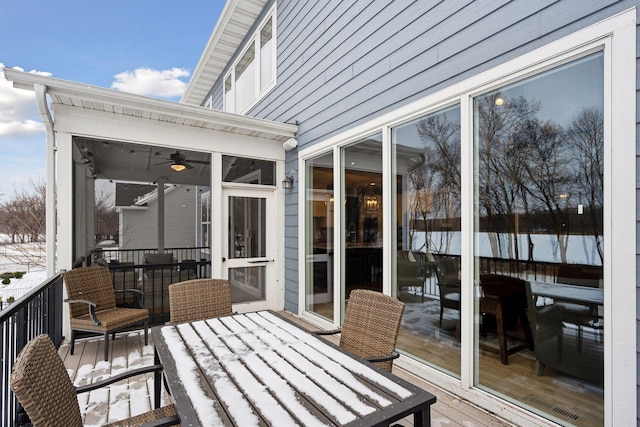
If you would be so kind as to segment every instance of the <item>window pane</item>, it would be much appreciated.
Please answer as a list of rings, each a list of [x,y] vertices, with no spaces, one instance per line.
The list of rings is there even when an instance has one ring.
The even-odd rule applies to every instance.
[[[232,83],[232,76],[230,75],[225,79],[224,90],[224,110],[227,112],[235,112],[234,105],[234,95]]]
[[[460,266],[460,154],[460,107],[456,106],[426,116],[392,129],[394,172],[396,179],[395,208],[396,238],[394,292],[397,298],[405,302],[405,310],[398,342],[398,348],[414,357],[455,376],[460,377],[460,316],[461,286],[459,274]]]
[[[240,112],[253,100],[256,94],[255,85],[255,48],[252,44],[236,66],[235,71],[236,92],[235,103],[235,111]]]
[[[223,155],[223,163],[222,178],[223,182],[228,182],[243,183],[261,185],[275,185],[275,172],[276,164],[274,161],[251,158],[247,158]]]
[[[229,223],[232,231],[229,235],[229,259],[266,257],[266,198],[241,197],[229,196]]]
[[[273,68],[275,61],[275,52],[272,34],[272,18],[270,18],[262,29],[260,37],[260,89],[262,90],[272,83],[273,79]]]
[[[382,203],[382,134],[377,134],[344,148],[342,156],[342,174],[344,201],[342,217],[343,237],[343,249],[342,264],[344,273],[341,291],[343,298],[342,310],[344,310],[344,303],[353,289],[364,288],[382,291],[382,236],[383,226]]]
[[[266,297],[266,288],[265,284],[266,270],[265,266],[256,266],[252,267],[229,268],[229,280],[231,287],[231,299],[233,304],[255,301],[263,301]]]
[[[331,320],[333,319],[333,257],[333,219],[335,202],[333,188],[333,155],[331,153],[306,161],[307,173],[306,228],[306,234],[306,310]]]
[[[603,422],[604,333],[602,268],[604,263],[603,212],[603,134],[603,54],[597,53],[478,97],[474,101],[476,200],[475,221],[476,317],[479,321],[475,349],[477,360],[476,380],[479,386],[545,414],[553,407],[570,400],[578,387],[595,425]],[[555,389],[549,398],[528,399],[530,394],[502,379],[522,373],[527,374],[528,388]]]
[[[260,47],[264,47],[268,42],[272,40],[272,18],[269,18],[269,19],[262,29],[261,31],[260,42]]]

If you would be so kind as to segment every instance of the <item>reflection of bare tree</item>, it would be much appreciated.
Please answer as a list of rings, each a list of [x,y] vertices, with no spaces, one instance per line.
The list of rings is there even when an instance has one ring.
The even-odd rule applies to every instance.
[[[526,194],[533,202],[537,210],[542,210],[548,215],[553,227],[556,236],[562,263],[567,263],[566,255],[570,229],[568,213],[566,208],[569,198],[572,193],[573,172],[566,139],[562,127],[552,122],[544,123],[538,120],[532,120],[524,123],[517,136],[527,154],[527,159],[523,164],[526,174],[520,184],[526,189]]]
[[[493,256],[500,257],[507,253],[510,259],[520,260],[518,240],[523,224],[527,234],[529,251],[528,258],[533,261],[532,217],[537,215],[537,225],[543,233],[547,226],[555,234],[562,263],[567,261],[567,249],[571,228],[571,219],[574,214],[572,204],[578,196],[584,194],[591,222],[589,226],[596,240],[600,257],[602,249],[601,215],[603,179],[602,160],[603,149],[602,126],[602,114],[596,109],[586,109],[581,112],[566,131],[563,127],[551,121],[545,122],[536,117],[540,107],[540,103],[521,97],[504,102],[497,93],[476,99],[477,138],[478,197],[482,229],[488,233]]]
[[[488,235],[493,257],[500,257],[506,250],[512,258],[519,259],[518,235],[519,231],[519,218],[514,215],[524,209],[526,215],[531,207],[524,196],[523,189],[524,164],[527,160],[528,154],[523,140],[514,136],[521,130],[522,124],[534,121],[535,115],[540,108],[539,103],[531,103],[523,98],[514,99],[504,104],[495,103],[499,98],[499,93],[476,99],[476,119],[479,124],[477,130],[480,143],[477,148],[477,162],[479,194],[478,203],[481,214],[484,219],[484,228]],[[501,240],[500,237],[503,232],[513,235],[515,239]]]
[[[603,115],[601,111],[595,108],[588,108],[581,111],[571,124],[567,132],[567,136],[571,144],[573,157],[576,159],[577,169],[576,183],[579,189],[579,194],[585,197],[592,233],[595,239],[599,256],[602,262],[604,257],[603,252],[602,217],[604,178],[604,140]],[[583,204],[582,199],[577,202]]]
[[[435,250],[445,253],[449,253],[452,235],[450,228],[445,228],[443,233],[438,233],[441,238],[440,242],[434,242],[430,232],[434,231],[435,218],[442,224],[451,224],[454,218],[458,218],[460,214],[460,143],[459,124],[448,120],[446,114],[437,114],[425,118],[418,123],[417,128],[418,133],[424,144],[424,154],[420,156],[421,162],[413,166],[409,174],[409,183],[412,193],[410,210],[411,214],[415,219],[422,220],[426,227],[426,239],[427,251]]]

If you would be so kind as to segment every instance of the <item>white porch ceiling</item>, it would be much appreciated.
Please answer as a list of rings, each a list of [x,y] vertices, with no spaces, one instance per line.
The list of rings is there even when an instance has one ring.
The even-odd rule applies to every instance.
[[[5,68],[4,72],[6,80],[13,81],[14,87],[35,91],[37,87],[43,87],[55,109],[56,105],[111,114],[117,119],[130,117],[212,131],[212,136],[217,132],[233,134],[275,141],[282,143],[295,136],[298,126],[224,112],[116,91]],[[144,143],[113,141],[96,133],[90,138],[72,132],[78,150],[74,154],[74,162],[88,164],[81,156],[89,153],[92,168],[100,178],[141,182],[153,182],[160,177],[170,177],[167,182],[188,185],[209,185],[211,172],[209,154],[184,149]],[[173,172],[170,168],[169,156],[177,150],[188,160],[194,160],[193,168],[180,172]]]

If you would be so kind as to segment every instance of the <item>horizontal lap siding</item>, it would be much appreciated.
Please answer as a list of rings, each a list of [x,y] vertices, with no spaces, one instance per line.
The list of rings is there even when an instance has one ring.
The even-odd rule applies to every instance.
[[[400,0],[316,1],[278,0],[277,5],[277,86],[248,113],[253,116],[299,125],[298,139],[300,148],[304,148],[475,75],[636,5],[638,1],[592,0],[475,0],[418,1]],[[298,298],[297,255],[298,220],[296,205],[300,183],[296,172],[294,188],[286,193],[285,237],[287,242],[286,309],[296,311]],[[297,149],[287,154],[286,171],[297,171]],[[223,79],[219,79],[213,91],[215,103],[220,104]]]

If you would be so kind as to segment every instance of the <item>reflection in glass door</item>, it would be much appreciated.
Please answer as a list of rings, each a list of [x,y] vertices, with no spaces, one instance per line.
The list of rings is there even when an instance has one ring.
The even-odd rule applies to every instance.
[[[307,161],[307,203],[306,234],[306,286],[305,309],[329,320],[334,320],[333,309],[334,295],[333,278],[334,274],[333,223],[335,201],[333,189],[333,157],[332,152]]]
[[[460,140],[460,106],[456,105],[392,128],[393,170],[396,180],[395,199],[396,203],[395,216],[396,229],[394,295],[406,304],[398,339],[398,349],[445,372],[459,378],[461,370],[460,355],[461,286],[460,273],[461,258],[460,185],[461,153]]]
[[[475,385],[564,425],[602,425],[604,417],[604,344],[604,285],[603,279],[604,251],[603,221],[604,185],[604,116],[603,53],[594,54],[474,98],[475,196],[475,227],[474,240],[475,262]]]
[[[267,298],[267,288],[269,269],[273,261],[269,254],[269,247],[267,243],[267,218],[268,196],[255,197],[255,193],[245,191],[243,195],[240,190],[225,190],[226,196],[225,217],[228,222],[227,233],[223,250],[225,254],[223,266],[227,271],[232,293],[232,300],[233,304],[246,303],[265,302]]]
[[[353,289],[369,289],[382,292],[383,211],[382,206],[382,135],[378,133],[342,149],[342,177],[344,200],[341,222],[343,232],[341,266],[342,271],[341,302],[341,312],[343,316],[350,293]]]

